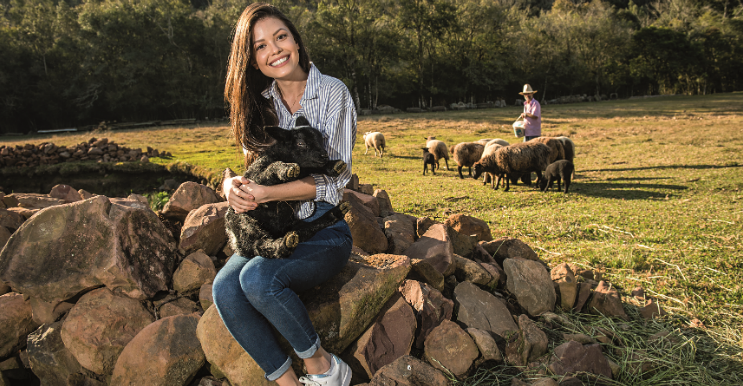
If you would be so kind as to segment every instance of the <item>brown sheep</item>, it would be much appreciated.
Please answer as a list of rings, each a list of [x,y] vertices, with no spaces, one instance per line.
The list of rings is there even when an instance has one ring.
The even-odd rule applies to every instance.
[[[540,183],[542,179],[542,171],[546,169],[549,164],[549,158],[552,150],[545,144],[533,141],[529,141],[515,144],[498,149],[495,153],[483,158],[474,164],[475,173],[473,177],[477,180],[483,172],[487,172],[497,176],[497,181],[493,182],[492,188],[497,190],[501,180],[509,174],[516,174],[536,172]],[[510,190],[509,178],[505,178],[506,187],[504,191]]]
[[[439,168],[439,160],[443,158],[445,161],[447,171],[450,170],[448,164],[449,157],[449,153],[446,144],[440,140],[436,140],[436,137],[430,136],[426,138],[426,146],[431,154],[433,154],[436,166],[436,168]]]
[[[451,147],[450,150],[456,163],[458,164],[458,171],[460,179],[464,179],[461,171],[464,166],[469,167],[469,176],[472,176],[472,165],[480,159],[484,149],[484,146],[473,142],[463,142]]]
[[[502,145],[499,141],[503,141],[501,140],[495,139],[490,141],[486,144],[482,154],[481,159],[489,155],[494,154],[496,150],[500,148],[509,145]],[[487,184],[487,183],[492,181],[496,177],[491,174],[486,172],[483,178],[483,185]]]
[[[552,137],[538,137],[531,140],[540,143],[547,145],[551,150],[550,154],[549,163],[552,163],[558,160],[566,159],[564,150],[563,143],[560,139]]]

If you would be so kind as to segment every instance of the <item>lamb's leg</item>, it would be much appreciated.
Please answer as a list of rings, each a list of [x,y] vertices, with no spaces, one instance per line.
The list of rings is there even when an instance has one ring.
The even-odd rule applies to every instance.
[[[367,145],[365,145],[366,147],[365,154],[364,152],[365,156],[368,152],[369,146]]]
[[[506,188],[505,186],[504,192],[508,192],[510,189],[510,182],[508,178],[506,176],[505,181]]]
[[[472,167],[470,166],[469,165],[468,170],[469,170],[468,174],[471,178],[472,174]]]
[[[446,170],[449,171],[450,169],[448,164],[448,160],[449,159],[445,158]]]
[[[571,183],[571,173],[568,173],[564,178],[564,184],[565,186],[564,193],[568,193],[568,190]]]
[[[281,238],[275,239],[269,239],[265,238],[257,240],[253,243],[253,248],[256,254],[265,258],[285,258],[291,255],[291,254],[298,243],[298,236],[291,232]]]
[[[496,182],[493,188],[494,190],[498,190],[502,179],[502,175],[501,174],[497,174],[496,177]]]
[[[458,166],[458,171],[460,180],[461,179],[463,179],[462,170],[462,166]]]
[[[561,179],[559,175],[556,178],[558,191],[562,190],[561,183]]]
[[[424,162],[423,170],[423,174],[425,177],[427,170],[427,166],[428,164]]]
[[[268,165],[254,176],[253,180],[262,185],[274,185],[283,182],[285,182],[298,177],[300,173],[300,168],[298,164],[294,163],[285,163],[280,161],[276,161]]]
[[[293,227],[291,233],[296,234],[298,243],[304,242],[310,239],[319,231],[344,219],[345,215],[351,208],[351,204],[347,202],[343,202],[339,206],[335,207],[316,219],[310,222],[300,221]]]

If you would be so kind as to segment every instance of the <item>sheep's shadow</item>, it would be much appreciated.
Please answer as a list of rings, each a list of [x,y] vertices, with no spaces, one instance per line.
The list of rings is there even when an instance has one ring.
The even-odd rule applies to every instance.
[[[590,172],[615,172],[628,171],[651,170],[683,169],[694,169],[698,170],[713,169],[738,168],[743,166],[743,165],[685,165],[675,164],[673,165],[666,165],[648,166],[638,167],[616,168],[588,169],[582,169],[579,171],[583,173]],[[638,178],[627,178],[630,179],[640,179]]]
[[[571,183],[569,193],[577,194],[587,196],[615,199],[636,200],[664,199],[666,197],[670,198],[676,196],[675,192],[685,191],[689,188],[681,185],[663,184],[621,183],[603,182],[593,182],[579,181]]]

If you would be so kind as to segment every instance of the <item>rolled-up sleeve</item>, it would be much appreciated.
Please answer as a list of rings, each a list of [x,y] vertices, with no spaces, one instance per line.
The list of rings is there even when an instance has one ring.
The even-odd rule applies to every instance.
[[[337,206],[342,199],[344,189],[352,177],[352,152],[356,137],[357,113],[350,93],[345,85],[337,79],[326,91],[330,94],[325,96],[329,102],[326,106],[325,120],[322,124],[325,138],[325,145],[330,159],[339,159],[344,161],[347,166],[346,170],[337,177],[317,174],[313,175],[316,185],[316,201],[324,201]]]

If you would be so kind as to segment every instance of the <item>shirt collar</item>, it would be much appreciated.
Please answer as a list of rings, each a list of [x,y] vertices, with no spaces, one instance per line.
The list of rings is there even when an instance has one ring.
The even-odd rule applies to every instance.
[[[310,69],[304,94],[301,100],[313,99],[318,97],[322,75],[313,63],[310,63]],[[274,80],[268,88],[261,93],[267,100],[273,98],[276,100],[280,100],[280,94],[279,96],[276,80]]]

